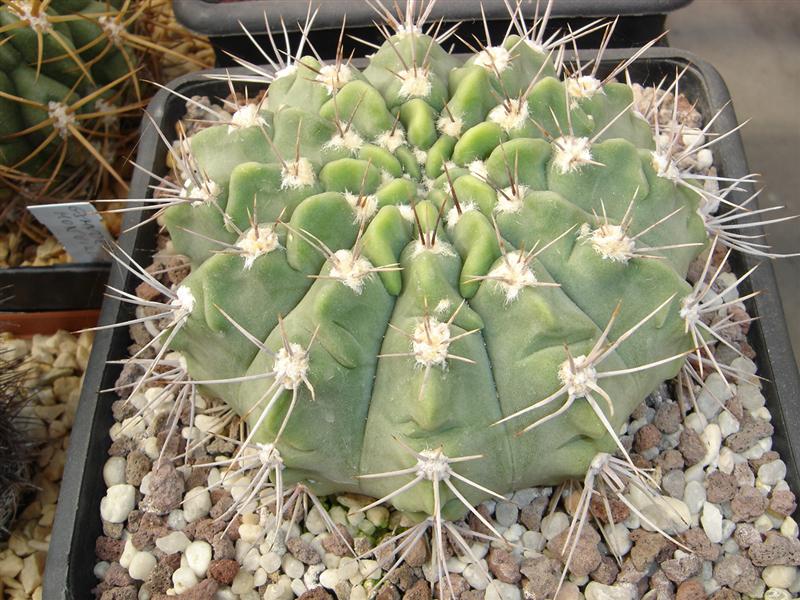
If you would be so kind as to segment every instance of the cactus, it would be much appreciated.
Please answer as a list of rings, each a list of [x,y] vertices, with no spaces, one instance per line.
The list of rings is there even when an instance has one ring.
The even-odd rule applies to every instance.
[[[204,66],[201,62],[128,30],[146,9],[146,3],[132,6],[130,2],[87,0],[9,0],[0,9],[0,176],[6,185],[29,199],[53,197],[63,198],[77,194],[94,195],[100,178],[111,177],[126,191],[128,185],[115,164],[118,149],[134,138],[139,112],[147,101],[139,71],[145,53],[156,52],[177,57]],[[119,121],[128,118],[128,124]]]
[[[333,62],[276,47],[265,68],[240,61],[249,73],[218,76],[229,82],[228,116],[173,91],[195,109],[209,114],[205,125],[169,144],[174,177],[159,179],[157,199],[139,199],[170,232],[173,251],[188,258],[192,272],[179,286],[167,287],[124,255],[116,258],[164,300],[119,299],[141,305],[133,322],[158,322],[161,330],[147,347],[155,357],[133,357],[144,372],[132,392],[157,379],[168,383],[160,398],[174,391],[172,424],[198,392],[221,399],[229,408],[220,425],[245,421],[234,457],[215,464],[252,474],[250,487],[229,511],[240,511],[272,485],[279,521],[287,486],[319,503],[318,494],[358,492],[378,499],[361,510],[388,502],[420,523],[392,538],[397,554],[432,527],[438,574],[446,573],[442,535],[464,542],[453,522],[471,511],[498,538],[502,536],[474,508],[479,501],[526,487],[583,479],[583,491],[564,550],[574,551],[594,491],[622,496],[628,480],[655,498],[655,482],[635,466],[617,435],[636,406],[662,382],[675,376],[702,383],[704,368],[735,378],[735,369],[716,363],[711,350],[729,321],[712,317],[728,305],[710,264],[718,244],[762,256],[775,256],[738,233],[739,217],[763,212],[734,209],[724,218],[713,214],[750,176],[735,180],[694,174],[685,163],[716,143],[704,141],[717,115],[678,152],[679,125],[660,132],[657,118],[663,97],[642,114],[634,109],[632,86],[616,81],[645,49],[601,76],[602,55],[613,25],[591,24],[582,32],[607,27],[604,43],[595,61],[566,65],[563,51],[581,32],[544,40],[545,17],[528,26],[518,4],[509,8],[515,32],[494,44],[488,31],[469,58],[450,54],[441,46],[453,32],[433,23],[423,31],[428,9],[409,0],[404,15],[385,12],[384,40],[361,71],[338,49]],[[686,280],[689,265],[706,249],[705,271],[693,288]],[[256,102],[234,91],[237,84],[270,84]],[[681,72],[669,87],[678,96]]]

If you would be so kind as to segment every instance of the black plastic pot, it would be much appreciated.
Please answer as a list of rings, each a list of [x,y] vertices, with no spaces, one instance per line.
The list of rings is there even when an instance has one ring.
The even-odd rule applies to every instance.
[[[101,306],[110,267],[104,263],[95,264],[67,264],[44,267],[24,267],[0,269],[0,298],[5,299],[0,305],[0,321],[4,312],[26,312],[63,311],[96,309]]]
[[[107,363],[125,357],[131,341],[126,327],[97,333],[73,430],[52,536],[44,583],[44,597],[48,599],[86,599],[96,582],[93,573],[95,539],[103,533],[98,506],[105,491],[101,470],[110,444],[109,429],[113,422],[111,404],[116,399],[112,393],[99,394],[99,390],[112,387],[120,371],[120,365]],[[794,490],[800,490],[798,455],[800,451],[800,384],[771,264],[767,262],[741,288],[745,295],[751,286],[764,292],[747,303],[751,316],[761,317],[750,326],[749,341],[756,351],[759,373],[765,378],[764,391],[775,428],[775,446],[788,466],[787,480]],[[658,48],[650,51],[630,68],[632,80],[652,84],[688,65],[681,88],[706,116],[712,115],[730,99],[727,88],[717,72],[708,64],[680,50]],[[721,176],[739,177],[749,172],[739,134],[733,133],[715,146],[716,160]],[[183,101],[161,90],[147,109],[166,135],[174,135],[176,121],[185,113]],[[140,264],[147,264],[155,245],[155,223],[151,223],[123,235],[119,245]],[[165,172],[165,150],[152,127],[147,123],[140,142],[137,164],[158,174]],[[185,95],[227,96],[227,84],[195,74],[175,80],[170,86]],[[132,309],[108,297],[103,305],[100,324],[108,324],[132,318]],[[149,197],[154,179],[139,170],[132,181],[131,198]],[[110,285],[132,292],[139,280],[116,268],[111,275]],[[714,132],[728,132],[737,125],[733,107],[728,105],[715,123]],[[632,54],[630,50],[611,50],[601,65],[608,70]],[[735,272],[743,273],[757,262],[746,256],[735,256]],[[123,230],[134,224],[135,214],[130,213]],[[753,192],[746,189],[737,198],[740,202]]]
[[[215,49],[218,66],[229,66],[233,64],[229,54],[258,63],[263,62],[263,58],[243,32],[242,25],[264,44],[266,28],[264,14],[269,16],[270,29],[275,33],[279,32],[280,17],[284,20],[296,47],[298,22],[305,22],[309,3],[296,0],[251,0],[228,2],[209,0],[174,0],[173,5],[176,17],[181,24],[199,34],[208,36]],[[574,30],[599,17],[620,17],[612,41],[615,47],[640,47],[663,32],[666,14],[689,4],[692,0],[555,0],[548,32],[565,31],[568,23]],[[309,39],[324,58],[331,58],[337,43],[343,16],[347,15],[347,33],[377,43],[384,41],[372,24],[379,17],[365,0],[320,0],[313,3],[314,8],[320,7]],[[484,30],[481,15],[481,4],[493,33],[501,40],[509,24],[509,13],[504,0],[437,0],[431,15],[431,22],[443,17],[445,23],[462,22],[459,32],[460,37],[474,45],[473,34],[483,40]],[[602,34],[598,32],[580,39],[580,47],[597,48]],[[355,56],[363,56],[373,51],[367,46],[355,43]],[[524,2],[525,16],[533,16],[535,2]],[[467,52],[467,48],[459,39],[452,37],[456,51]],[[384,6],[393,6],[392,1],[383,1]]]

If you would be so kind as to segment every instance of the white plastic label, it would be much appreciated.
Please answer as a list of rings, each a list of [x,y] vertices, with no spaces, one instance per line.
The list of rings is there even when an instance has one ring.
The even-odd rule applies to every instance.
[[[71,202],[67,203],[36,205],[29,206],[28,210],[49,230],[64,247],[75,263],[110,262],[109,254],[105,249],[112,241],[100,215],[92,204],[88,202]]]

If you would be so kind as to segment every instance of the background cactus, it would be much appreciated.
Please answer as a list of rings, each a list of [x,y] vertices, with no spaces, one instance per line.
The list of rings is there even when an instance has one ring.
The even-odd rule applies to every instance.
[[[598,454],[621,448],[615,433],[649,392],[681,369],[682,360],[699,342],[685,278],[688,267],[708,241],[699,192],[672,164],[669,150],[656,145],[649,124],[632,109],[632,88],[608,77],[580,67],[565,75],[562,55],[517,21],[519,34],[479,48],[468,60],[447,54],[433,30],[428,36],[412,18],[399,23],[362,72],[340,58],[332,65],[308,56],[281,65],[265,96],[257,102],[240,101],[229,121],[182,139],[173,153],[178,183],[163,179],[164,199],[150,206],[161,210],[176,252],[189,256],[193,271],[174,292],[152,281],[169,303],[150,302],[148,317],[171,321],[157,339],[160,349],[139,386],[170,351],[176,351],[195,384],[223,400],[250,425],[238,457],[253,453],[287,482],[302,482],[316,493],[353,491],[388,500],[405,512],[456,518],[489,494],[583,477]]]
[[[103,187],[104,178],[111,178],[126,191],[128,186],[115,158],[122,147],[135,140],[140,112],[147,99],[142,69],[149,53],[178,57],[201,67],[209,63],[194,57],[184,57],[167,44],[155,42],[134,30],[151,26],[150,2],[75,0],[9,0],[0,7],[0,176],[6,185],[28,200],[44,197],[96,196]],[[164,11],[158,6],[155,15]]]

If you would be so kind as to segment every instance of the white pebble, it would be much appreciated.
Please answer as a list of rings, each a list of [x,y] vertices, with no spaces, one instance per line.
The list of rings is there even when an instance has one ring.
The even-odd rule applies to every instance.
[[[700,412],[692,412],[685,417],[684,421],[684,425],[694,430],[696,433],[701,434],[707,425],[708,423],[704,415]]]
[[[377,527],[385,527],[388,523],[390,514],[387,508],[383,506],[377,506],[366,511],[366,516],[369,522],[370,522]]]
[[[263,529],[258,524],[248,523],[244,523],[239,526],[238,531],[241,540],[249,544],[255,544],[259,539],[263,532]]]
[[[519,541],[526,529],[521,524],[515,523],[503,532],[503,536],[508,542],[515,543]]]
[[[264,594],[264,600],[290,600],[294,597],[294,593],[292,589],[290,580],[286,579],[281,579],[276,583],[268,586]]]
[[[764,595],[764,600],[792,600],[792,595],[789,591],[785,589],[775,588],[768,588]]]
[[[735,454],[727,447],[721,447],[717,463],[719,471],[725,474],[731,474],[736,463],[735,458]]]
[[[341,580],[346,580],[356,576],[359,572],[359,566],[358,561],[350,557],[342,557],[337,570]]]
[[[268,574],[276,572],[281,566],[281,557],[277,553],[273,552],[269,552],[261,556],[260,561],[261,566]]]
[[[319,583],[324,587],[328,589],[333,590],[336,585],[340,580],[340,579],[337,569],[327,569],[320,574]]]
[[[521,592],[518,586],[507,583],[498,580],[494,580],[487,586],[484,598],[487,600],[521,600]]]
[[[197,577],[192,569],[188,567],[180,567],[173,573],[172,578],[173,586],[176,593],[180,594],[188,590],[197,585],[198,581]]]
[[[126,468],[126,458],[119,456],[112,456],[105,462],[103,469],[103,475],[104,481],[107,487],[111,487],[115,485],[127,483],[125,474]]]
[[[206,542],[201,540],[192,542],[185,548],[185,554],[188,565],[199,578],[205,575],[212,558],[212,547]]]
[[[168,555],[177,552],[182,552],[189,546],[190,542],[189,538],[184,533],[177,531],[157,539],[155,543],[156,547]]]
[[[537,552],[541,552],[545,545],[546,541],[543,535],[537,531],[526,531],[522,536],[522,543],[525,548]]]
[[[544,517],[541,521],[540,529],[546,540],[550,541],[555,538],[558,534],[565,530],[569,527],[569,518],[564,512],[555,512]]]
[[[101,561],[96,563],[93,569],[93,573],[98,580],[104,579],[106,573],[110,565],[107,561]]]
[[[782,460],[778,459],[761,465],[758,470],[757,481],[765,485],[773,486],[785,478],[787,470],[786,465]]]
[[[497,523],[505,527],[509,527],[517,522],[519,511],[518,507],[514,504],[510,502],[498,502],[495,509],[495,519]]]
[[[611,527],[610,525],[606,527],[606,534],[609,541],[617,555],[624,556],[628,553],[632,545],[628,528],[623,523],[618,523]]]
[[[798,574],[798,570],[795,566],[775,565],[764,567],[762,574],[762,579],[768,587],[787,589],[791,586]]]
[[[135,506],[135,500],[136,490],[133,485],[125,484],[117,484],[108,488],[106,495],[102,498],[100,508],[102,518],[110,523],[123,523]]]
[[[326,525],[316,506],[314,506],[309,512],[305,520],[305,525],[309,532],[313,533],[315,535],[320,535],[326,531]]]
[[[253,587],[259,587],[263,585],[267,582],[268,578],[266,571],[262,568],[258,568],[253,575]]]
[[[722,436],[720,428],[716,423],[710,423],[704,430],[700,437],[706,447],[706,453],[701,462],[702,465],[715,465],[720,449],[722,440]]]
[[[356,585],[351,589],[350,600],[367,600],[368,595],[366,590],[363,585]]]
[[[749,411],[755,410],[765,405],[766,401],[759,388],[754,385],[747,383],[740,383],[737,387],[737,396],[744,408]]]
[[[784,520],[780,527],[780,532],[783,536],[791,539],[798,537],[798,525],[796,521],[791,517],[787,516]]]
[[[307,589],[304,583],[301,579],[293,579],[290,584],[293,594],[298,597],[305,593]],[[353,596],[351,591],[351,600],[352,600]],[[366,600],[366,595],[364,595],[364,600]]]
[[[714,418],[722,409],[722,405],[733,396],[733,387],[725,381],[725,379],[716,372],[712,372],[706,379],[702,388],[697,396],[697,404],[704,416],[708,419]]]
[[[285,574],[292,579],[296,579],[302,577],[304,572],[304,568],[303,563],[289,553],[288,553],[283,556],[282,563],[282,567]]]
[[[254,576],[248,572],[243,570],[239,570],[236,575],[231,585],[231,591],[239,595],[245,593],[254,587]]]
[[[706,499],[706,492],[703,484],[695,480],[687,483],[685,487],[683,500],[686,504],[691,514],[694,515],[699,513]]]
[[[757,518],[753,523],[755,527],[759,532],[763,534],[770,530],[774,528],[774,524],[768,515],[764,514]]]
[[[369,559],[361,559],[359,562],[359,574],[365,579],[380,579],[382,572],[382,570],[379,565],[378,561]]]
[[[207,489],[203,487],[195,487],[187,492],[184,499],[183,506],[184,517],[188,523],[190,523],[205,517],[208,515],[212,505],[210,495]]]
[[[586,600],[633,600],[631,590],[626,587],[620,586],[613,586],[605,585],[592,580],[584,590]]]
[[[704,502],[702,515],[700,518],[700,522],[704,531],[712,543],[719,543],[723,540],[722,523],[722,516],[720,511],[714,503]]]
[[[128,568],[129,575],[134,579],[141,581],[145,581],[157,564],[156,558],[151,553],[144,551],[139,551],[133,558]]]
[[[133,558],[138,551],[133,544],[131,538],[127,538],[125,542],[122,553],[119,560],[121,566],[127,569],[129,566]]]
[[[171,529],[177,531],[184,529],[186,527],[187,523],[182,510],[180,509],[176,509],[171,511],[167,517],[167,526]]]
[[[719,416],[717,420],[723,437],[724,438],[738,432],[740,428],[740,423],[732,414],[724,410]]]
[[[473,563],[468,565],[467,566],[462,573],[463,576],[467,582],[473,589],[480,590],[485,590],[489,584],[484,573],[478,565]]]

